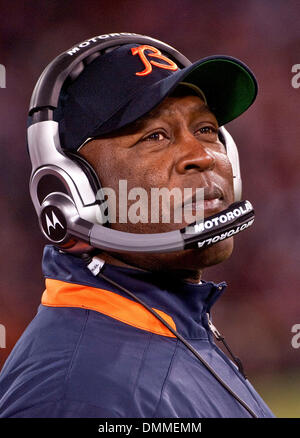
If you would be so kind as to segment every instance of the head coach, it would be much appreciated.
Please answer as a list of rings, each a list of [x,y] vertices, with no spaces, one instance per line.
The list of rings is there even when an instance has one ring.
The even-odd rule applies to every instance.
[[[42,269],[47,283],[38,312],[13,349],[0,374],[0,417],[196,418],[215,417],[273,417],[272,413],[244,375],[242,364],[231,352],[224,354],[215,344],[214,337],[223,338],[211,322],[211,307],[224,291],[226,284],[202,280],[203,269],[228,259],[232,253],[234,236],[253,224],[254,214],[250,201],[241,201],[241,183],[237,147],[224,125],[242,114],[255,100],[257,89],[255,77],[243,62],[228,56],[212,56],[192,63],[174,48],[150,37],[129,33],[116,33],[96,36],[73,47],[56,58],[43,72],[34,90],[30,104],[28,128],[28,149],[32,165],[30,192],[42,232],[49,242],[44,252]],[[172,194],[166,203],[161,197],[154,210],[151,196],[155,190]],[[178,220],[174,219],[177,212],[184,213]]]

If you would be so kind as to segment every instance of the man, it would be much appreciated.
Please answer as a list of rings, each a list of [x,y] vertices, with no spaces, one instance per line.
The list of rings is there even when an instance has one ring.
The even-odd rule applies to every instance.
[[[228,237],[209,247],[165,252],[122,251],[88,247],[83,255],[80,251],[69,252],[70,244],[46,247],[43,262],[46,287],[38,313],[15,347],[2,370],[0,382],[0,416],[5,417],[232,417],[270,417],[274,416],[242,373],[214,343],[209,316],[213,305],[225,289],[225,283],[216,284],[202,280],[203,269],[228,259],[233,249],[233,237]],[[256,84],[252,73],[240,62],[231,58],[217,57],[180,69],[173,59],[156,47],[137,43],[119,45],[91,62],[75,80],[63,87],[54,117],[59,124],[59,134],[62,147],[71,158],[92,167],[103,188],[109,188],[116,196],[105,200],[111,222],[102,226],[119,232],[154,235],[180,229],[191,224],[184,215],[179,222],[174,220],[174,212],[187,208],[193,217],[209,217],[225,210],[235,199],[232,168],[225,145],[221,140],[219,126],[235,118],[248,108],[255,98]],[[199,188],[204,198],[191,197],[187,200],[174,196],[168,205],[161,204],[156,221],[151,221],[146,213],[150,196],[142,208],[141,221],[125,221],[120,206],[123,201],[119,181],[126,181],[128,190],[142,188],[149,196],[153,189],[178,189],[179,194],[189,187],[193,196]],[[46,233],[63,228],[63,220],[56,209],[46,215]],[[126,205],[128,212],[133,205],[132,197]],[[170,221],[162,221],[165,213],[170,213]]]

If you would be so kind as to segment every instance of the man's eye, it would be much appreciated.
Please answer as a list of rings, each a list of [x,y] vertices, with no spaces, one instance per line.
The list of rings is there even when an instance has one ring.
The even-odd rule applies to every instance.
[[[217,132],[217,131],[214,127],[208,126],[203,126],[205,127],[201,127],[198,131],[199,132],[202,134],[216,134]]]
[[[155,132],[148,135],[144,138],[143,137],[143,141],[161,141],[165,139],[166,137],[163,133],[159,132]]]

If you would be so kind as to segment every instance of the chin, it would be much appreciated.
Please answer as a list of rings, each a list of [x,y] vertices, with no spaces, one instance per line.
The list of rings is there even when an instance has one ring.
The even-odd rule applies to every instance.
[[[176,254],[177,255],[176,259],[174,256],[173,262],[175,266],[179,269],[196,270],[202,270],[211,266],[216,265],[225,261],[230,257],[233,251],[233,237],[228,239],[211,246],[205,249],[199,250],[193,250],[182,251]]]
[[[233,251],[234,244],[233,243],[233,237],[218,243],[208,248],[203,250],[202,254],[199,254],[199,261],[202,267],[204,268],[215,265],[227,260],[231,255]]]

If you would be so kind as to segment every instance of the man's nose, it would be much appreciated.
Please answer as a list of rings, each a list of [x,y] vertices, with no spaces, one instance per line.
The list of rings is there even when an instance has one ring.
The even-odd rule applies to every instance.
[[[196,171],[201,171],[210,170],[214,168],[216,160],[214,153],[209,149],[209,145],[205,142],[197,139],[193,136],[187,136],[181,141],[179,146],[180,150],[180,155],[176,163],[176,168],[177,172],[182,174],[187,172]]]

